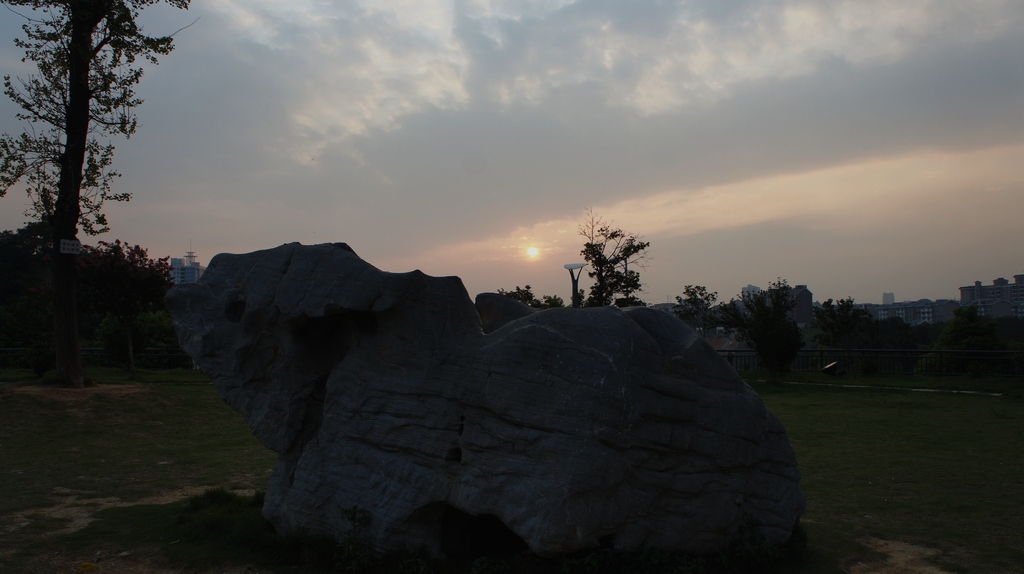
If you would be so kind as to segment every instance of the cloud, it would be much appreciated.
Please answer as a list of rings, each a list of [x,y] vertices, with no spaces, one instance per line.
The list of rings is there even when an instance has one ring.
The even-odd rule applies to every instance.
[[[539,107],[591,90],[601,106],[646,114],[671,114],[749,93],[751,83],[811,76],[833,61],[855,68],[892,64],[945,48],[991,41],[1021,29],[1024,9],[1012,2],[986,2],[967,6],[945,2],[902,2],[895,10],[875,2],[807,2],[740,3],[724,9],[719,2],[674,3],[653,0],[626,4],[608,1],[552,2],[437,2],[345,3],[305,1],[284,4],[263,0],[219,0],[210,5],[221,45],[247,48],[257,53],[242,62],[259,66],[259,72],[286,91],[288,118],[286,150],[293,150],[293,160],[308,164],[322,147],[373,131],[408,130],[406,119],[439,110],[455,113],[469,109],[493,108],[499,111]]]
[[[769,176],[693,190],[682,190],[594,205],[596,211],[627,232],[639,233],[651,242],[652,262],[644,274],[648,300],[656,303],[679,292],[684,284],[704,284],[730,297],[747,283],[764,284],[778,276],[809,285],[821,298],[854,296],[868,302],[880,297],[882,288],[920,297],[953,297],[960,282],[1015,259],[1015,243],[1004,240],[1024,204],[1024,144],[999,148],[956,152],[933,151],[863,161],[824,169]],[[425,266],[426,273],[462,275],[472,293],[530,283],[538,291],[565,294],[560,265],[578,260],[583,240],[576,234],[580,213],[472,241],[439,245],[418,256],[381,257],[379,264],[395,270]],[[532,245],[541,248],[539,260],[528,259],[524,250]]]
[[[966,150],[1019,142],[1024,126],[1018,103],[1024,100],[1024,65],[1016,56],[1024,46],[1024,38],[1015,37],[958,50],[937,50],[900,63],[859,69],[839,60],[823,64],[816,74],[786,81],[762,80],[728,100],[696,110],[647,115],[604,103],[606,91],[601,83],[561,89],[537,105],[473,106],[460,110],[430,110],[404,118],[402,129],[373,131],[346,143],[360,152],[361,164],[345,164],[360,174],[381,213],[411,237],[432,237],[447,242],[481,236],[493,230],[510,230],[526,221],[541,221],[554,215],[575,215],[585,206],[653,195],[669,190],[693,189],[766,176],[928,150]],[[331,169],[347,152],[325,150],[322,176],[352,182],[354,171]],[[391,249],[407,251],[398,235]]]
[[[711,248],[763,232],[824,245],[874,245],[868,231],[895,238],[904,224],[882,213],[858,212],[858,228],[819,225],[822,214],[877,199],[870,189],[888,189],[890,205],[930,204],[930,198],[957,196],[932,190],[901,170],[918,164],[908,158],[992,158],[1022,142],[1024,87],[1024,5],[1014,1],[721,2],[486,0],[374,2],[218,0],[194,4],[188,14],[158,6],[144,11],[148,31],[165,34],[201,18],[176,36],[177,50],[147,71],[142,83],[141,131],[129,142],[119,141],[114,166],[126,175],[115,186],[136,195],[132,204],[111,207],[114,234],[176,253],[189,237],[199,240],[198,251],[246,251],[288,241],[347,241],[369,260],[456,270],[468,259],[514,283],[513,273],[542,269],[516,259],[527,239],[543,246],[542,259],[574,255],[564,235],[585,207],[601,207],[624,225],[651,236],[658,250],[706,239],[709,260],[728,260],[734,253]],[[0,207],[0,224],[12,228],[22,221],[12,193]],[[996,163],[991,180],[1010,185],[1021,163]],[[662,253],[650,271],[655,278],[686,260]],[[7,103],[0,107],[0,129],[20,130]],[[0,45],[0,62],[12,62],[21,56],[7,43]],[[1001,217],[1004,212],[988,204],[976,217]],[[974,188],[950,172],[962,191]],[[6,19],[0,33],[16,34]]]

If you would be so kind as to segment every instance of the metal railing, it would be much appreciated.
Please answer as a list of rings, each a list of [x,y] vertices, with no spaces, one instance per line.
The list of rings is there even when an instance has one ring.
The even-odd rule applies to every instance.
[[[815,372],[834,362],[838,362],[838,368],[852,374],[894,374],[1024,376],[1024,351],[889,350],[858,349],[847,351],[838,349],[800,350],[789,370],[797,372]],[[137,368],[157,370],[195,367],[192,359],[180,349],[148,348],[134,356]],[[102,348],[82,348],[85,366],[127,368],[127,357],[114,355]],[[26,348],[0,348],[0,367],[13,368],[32,368],[33,350]],[[759,361],[754,350],[723,350],[718,353],[739,371],[753,371],[759,369]]]
[[[1024,376],[1024,354],[1020,351],[999,351],[915,350],[888,350],[858,349],[847,351],[839,349],[800,350],[789,370],[797,372],[811,372],[820,370],[833,362],[838,362],[838,368],[852,374],[896,374]],[[735,367],[737,371],[753,371],[759,368],[758,359],[754,350],[723,350],[718,353]]]
[[[193,368],[194,364],[191,358],[180,349],[147,348],[140,352],[135,354],[136,367],[141,369],[164,370],[178,368]],[[13,368],[33,368],[33,364],[36,359],[35,355],[41,353],[52,354],[52,350],[42,350],[26,348],[0,348],[0,367]],[[127,357],[110,353],[105,348],[82,348],[83,361],[86,367],[113,367],[127,368]]]

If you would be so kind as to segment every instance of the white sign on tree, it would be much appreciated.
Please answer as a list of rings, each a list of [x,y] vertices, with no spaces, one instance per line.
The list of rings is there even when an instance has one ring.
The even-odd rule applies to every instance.
[[[69,239],[60,239],[60,254],[68,254],[77,255],[81,253],[81,242],[75,239],[67,240]]]

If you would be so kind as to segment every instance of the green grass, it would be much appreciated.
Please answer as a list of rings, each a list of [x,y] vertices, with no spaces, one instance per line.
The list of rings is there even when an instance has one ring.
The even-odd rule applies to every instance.
[[[33,564],[32,555],[9,556],[3,554],[3,548],[24,548],[41,539],[39,529],[55,520],[45,511],[64,504],[101,506],[113,502],[130,503],[188,488],[264,489],[277,455],[262,446],[249,431],[242,418],[223,403],[208,380],[192,371],[143,373],[143,383],[124,384],[127,373],[97,371],[88,373],[109,389],[120,392],[60,389],[29,393],[13,387],[26,385],[0,385],[0,492],[5,493],[0,499],[0,571],[18,571],[17,564]],[[9,372],[2,372],[0,380],[9,381]],[[60,546],[58,538],[46,541]],[[27,565],[23,572],[36,571]]]
[[[0,571],[22,573],[57,570],[101,556],[113,559],[125,552],[147,564],[201,570],[226,563],[282,572],[306,572],[331,566],[343,549],[314,539],[285,539],[274,536],[251,496],[232,496],[223,490],[263,490],[277,457],[254,439],[242,419],[222,402],[213,387],[196,371],[142,372],[141,382],[129,382],[124,371],[90,370],[90,374],[109,389],[133,392],[85,392],[62,389],[28,393],[16,388],[39,382],[27,373],[1,371],[0,397]],[[870,538],[903,542],[940,550],[935,562],[950,572],[1017,572],[1024,558],[1024,401],[1018,392],[999,397],[751,382],[789,431],[804,478],[801,484],[809,502],[804,524],[809,543],[801,561],[783,561],[768,570],[781,573],[845,572],[849,565],[882,557],[863,543]],[[384,571],[472,571],[472,564],[441,568],[415,556],[393,556]],[[954,380],[947,378],[873,378],[894,387],[948,388]],[[137,502],[188,488],[214,492],[191,499],[98,509],[102,505]],[[81,515],[92,514],[93,522],[75,532],[59,534],[75,518],[52,510],[67,503],[83,506]],[[511,564],[510,571],[535,571],[543,565],[523,561]],[[1024,386],[1020,379],[1002,379],[997,385],[1010,390]],[[862,384],[863,380],[847,378],[842,383]],[[961,379],[966,386],[979,382],[975,379]]]
[[[132,379],[128,371],[124,369],[93,367],[87,369],[87,376],[103,384],[163,383],[202,384],[209,384],[209,379],[201,371],[189,369],[178,369],[151,371],[139,370],[136,378]],[[9,383],[17,385],[46,385],[53,384],[56,380],[56,375],[54,371],[48,372],[41,377],[36,376],[30,369],[21,369],[0,367],[0,383]]]
[[[97,541],[103,540],[116,553],[122,548],[156,548],[162,560],[178,568],[201,569],[229,564],[241,564],[288,571],[293,566],[301,566],[303,572],[329,571],[337,561],[335,542],[320,538],[277,536],[272,528],[261,516],[263,493],[259,492],[251,496],[240,496],[216,487],[182,501],[161,505],[143,505],[102,510],[96,514],[96,520],[86,528],[61,537],[60,541],[65,549],[92,556]],[[47,543],[29,543],[29,549],[43,548]]]
[[[754,383],[754,387],[787,428],[803,475],[802,487],[809,500],[805,523],[813,552],[842,559],[860,539],[873,538],[905,542],[941,550],[940,562],[950,569],[964,571],[1018,571],[1024,560],[1024,401],[1017,397],[1001,397]]]

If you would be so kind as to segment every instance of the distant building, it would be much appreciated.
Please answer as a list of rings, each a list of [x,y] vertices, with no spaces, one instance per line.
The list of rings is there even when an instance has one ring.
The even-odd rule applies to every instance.
[[[206,268],[197,262],[194,251],[187,251],[185,258],[171,258],[170,262],[171,266],[171,275],[172,281],[176,284],[183,284],[196,283],[202,275]]]
[[[877,320],[883,320],[895,317],[901,319],[906,323],[912,325],[947,322],[953,318],[953,311],[961,306],[955,301],[946,299],[934,301],[927,299],[919,299],[921,300],[878,305],[871,304],[859,306],[867,311]]]
[[[791,292],[791,296],[795,303],[793,314],[793,318],[799,326],[803,326],[811,322],[813,318],[813,296],[806,285],[796,285]]]
[[[882,305],[893,305],[895,302],[895,297],[893,292],[883,292],[883,300]]]
[[[1010,316],[1024,318],[1024,274],[1013,275],[1014,280],[1012,284],[1004,278],[994,279],[991,285],[983,285],[981,281],[977,281],[971,286],[960,287],[960,306],[978,306],[979,315],[991,318]]]
[[[813,319],[813,306],[814,308],[813,295],[806,285],[797,285],[791,288],[790,297],[794,300],[795,304],[792,317],[800,327],[810,323]],[[753,295],[759,294],[763,291],[759,286],[749,285],[741,289],[742,296]]]

